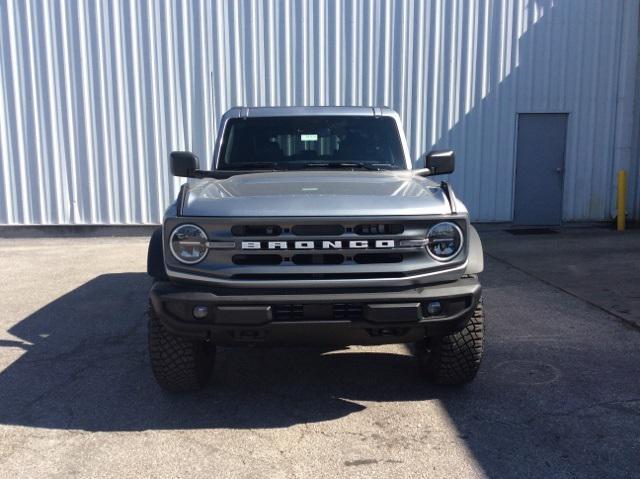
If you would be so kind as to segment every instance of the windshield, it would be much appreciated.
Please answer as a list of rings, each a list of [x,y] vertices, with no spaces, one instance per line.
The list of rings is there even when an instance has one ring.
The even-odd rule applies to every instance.
[[[386,117],[381,118],[348,116],[305,116],[303,117],[270,117],[235,119],[228,121],[218,166],[218,170],[263,169],[305,169],[309,168],[338,169],[344,168],[381,170],[390,169],[407,169],[396,123],[392,118]]]

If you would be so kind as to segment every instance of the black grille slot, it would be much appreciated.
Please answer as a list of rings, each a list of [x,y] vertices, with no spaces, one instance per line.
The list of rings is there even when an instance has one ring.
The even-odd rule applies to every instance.
[[[406,275],[401,272],[393,273],[379,272],[377,273],[303,273],[281,274],[234,274],[231,279],[242,280],[312,280],[333,279],[361,279],[400,278]]]
[[[299,304],[281,304],[272,306],[273,321],[293,321],[302,320],[304,317],[304,310],[303,305]]]
[[[279,236],[282,232],[282,228],[277,225],[234,225],[231,229],[232,234],[235,236]]]
[[[344,262],[344,256],[339,254],[296,254],[298,255],[293,255],[291,259],[294,264],[299,265],[336,265],[340,264]]]
[[[362,311],[363,309],[362,304],[352,303],[354,304],[344,303],[333,304],[333,314],[334,320],[356,320],[362,318]]]
[[[404,226],[401,224],[362,224],[358,225],[354,228],[354,232],[359,235],[371,235],[394,234],[400,234],[404,232]]]
[[[277,265],[281,263],[282,259],[280,255],[272,254],[261,254],[255,255],[240,254],[238,255],[234,255],[232,258],[233,263],[237,265]]]
[[[376,264],[393,263],[397,263],[402,262],[403,258],[402,254],[394,253],[363,253],[355,255],[353,259],[355,263],[362,264]]]
[[[341,225],[297,225],[293,226],[291,230],[294,235],[303,236],[336,236],[344,234],[344,227]]]

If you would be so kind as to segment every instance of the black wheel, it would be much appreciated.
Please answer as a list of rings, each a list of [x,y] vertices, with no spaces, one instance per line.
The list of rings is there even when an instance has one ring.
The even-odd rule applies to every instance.
[[[429,338],[416,345],[416,352],[423,376],[430,381],[437,384],[450,385],[459,385],[471,381],[476,375],[481,362],[484,346],[484,317],[482,301],[480,301],[461,330],[449,335]]]
[[[151,367],[156,380],[161,387],[167,390],[177,392],[196,391],[205,387],[212,372],[215,358],[215,346],[204,341],[194,341],[170,334],[162,325],[155,315],[153,308],[149,306],[148,315],[148,341]]]

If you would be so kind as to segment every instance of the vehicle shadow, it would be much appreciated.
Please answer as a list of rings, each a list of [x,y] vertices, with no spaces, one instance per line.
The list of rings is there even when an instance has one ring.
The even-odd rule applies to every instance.
[[[165,394],[155,383],[148,363],[146,339],[146,294],[151,282],[144,273],[124,273],[99,276],[35,312],[9,330],[12,335],[24,341],[3,341],[0,346],[24,349],[21,356],[0,373],[0,423],[59,429],[80,429],[90,431],[128,431],[150,429],[196,428],[272,428],[339,418],[365,408],[350,400],[395,401],[418,400],[430,397],[433,393],[420,383],[413,358],[405,354],[332,352],[320,349],[226,348],[219,350],[212,386],[202,393],[181,395]]]
[[[162,392],[151,375],[147,356],[145,314],[149,278],[143,273],[102,274],[33,313],[8,330],[16,339],[0,341],[0,348],[8,348],[17,358],[0,372],[0,424],[42,428],[109,432],[146,430],[284,428],[292,425],[335,420],[367,409],[363,402],[415,402],[410,414],[420,414],[422,401],[437,400],[452,422],[451,432],[468,448],[489,477],[550,477],[582,471],[586,476],[599,471],[606,475],[623,475],[638,464],[620,445],[621,441],[631,445],[637,440],[640,423],[635,409],[640,401],[597,401],[600,390],[610,397],[628,398],[640,392],[617,375],[605,374],[608,364],[634,375],[638,369],[637,354],[629,354],[629,344],[619,351],[606,350],[606,365],[599,360],[605,353],[601,341],[579,348],[563,346],[561,331],[557,335],[542,334],[551,322],[561,329],[574,328],[569,311],[559,301],[541,315],[530,314],[526,339],[508,316],[521,308],[534,310],[550,294],[544,285],[534,286],[523,273],[491,260],[484,279],[489,332],[484,365],[475,381],[461,389],[431,386],[420,379],[414,359],[408,354],[390,352],[308,349],[258,348],[221,348],[211,387],[199,393],[175,395]],[[426,421],[430,419],[406,417],[403,422]],[[626,337],[622,330],[613,334]]]

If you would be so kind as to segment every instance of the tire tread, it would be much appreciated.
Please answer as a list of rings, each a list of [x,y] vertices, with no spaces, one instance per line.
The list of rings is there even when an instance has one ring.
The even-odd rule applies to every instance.
[[[452,334],[429,339],[418,345],[417,350],[422,372],[427,379],[437,384],[450,385],[459,385],[467,383],[475,377],[481,364],[484,348],[484,313],[482,300],[480,300],[462,329]]]
[[[214,346],[203,342],[190,340],[170,334],[163,326],[154,313],[153,308],[149,305],[148,314],[148,337],[150,361],[152,370],[156,380],[161,387],[170,391],[193,391],[200,390],[205,386],[213,368],[214,356],[215,351]]]

